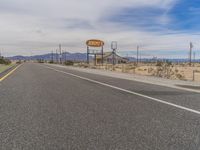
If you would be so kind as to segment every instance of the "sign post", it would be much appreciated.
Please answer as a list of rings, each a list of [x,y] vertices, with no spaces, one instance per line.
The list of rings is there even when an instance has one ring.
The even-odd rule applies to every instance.
[[[104,59],[103,61],[104,56],[103,58],[104,52],[104,42],[100,40],[94,39],[90,40],[89,39],[86,43],[87,47],[87,62],[89,65],[89,61],[90,55],[94,55],[95,61],[95,66],[96,64],[96,57],[97,55],[101,55],[101,60],[102,58],[101,62],[103,66]],[[91,47],[94,48],[101,48],[100,50],[96,49],[91,49]]]

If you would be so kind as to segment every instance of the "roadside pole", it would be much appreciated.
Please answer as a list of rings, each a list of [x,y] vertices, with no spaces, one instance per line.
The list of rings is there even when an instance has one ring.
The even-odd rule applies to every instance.
[[[56,63],[58,63],[58,50],[56,48]]]
[[[193,70],[193,81],[195,81],[195,72],[197,71]]]
[[[189,60],[189,64],[191,67],[192,61],[192,52],[193,44],[194,43],[190,42],[190,47]]]
[[[59,44],[59,51],[60,55],[59,53],[60,61],[59,59],[61,65],[62,63],[62,51],[61,44]]]
[[[53,49],[52,51],[52,59],[51,57],[52,63],[54,62],[54,58]]]
[[[137,64],[138,66],[139,58],[139,46],[137,46]]]

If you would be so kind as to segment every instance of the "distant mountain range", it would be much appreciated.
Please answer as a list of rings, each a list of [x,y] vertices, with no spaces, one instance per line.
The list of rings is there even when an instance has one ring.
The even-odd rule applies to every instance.
[[[8,59],[13,60],[40,60],[51,61],[53,57],[54,62],[55,61],[59,59],[59,54],[52,53],[48,53],[48,54],[39,55],[31,56],[23,56],[19,55],[19,56],[8,57]],[[81,61],[86,61],[87,57],[86,53],[73,53],[65,52],[67,53],[63,53],[62,58],[62,60]],[[174,58],[170,59],[153,58],[143,58],[138,61],[146,62],[145,61],[151,62],[162,61],[179,62],[188,62],[188,59],[172,59]],[[135,62],[137,61],[135,57],[125,57],[131,62]],[[200,60],[198,59],[196,59],[195,62],[200,62]],[[92,59],[92,57],[89,58]]]
[[[51,61],[53,59],[55,61],[59,59],[59,54],[52,53],[48,53],[48,54],[39,55],[31,56],[25,56],[17,55],[19,56],[7,57],[11,60],[42,60]],[[67,53],[63,53],[62,58],[62,60],[66,60],[81,61],[86,61],[87,55],[84,53],[71,53],[65,52]]]

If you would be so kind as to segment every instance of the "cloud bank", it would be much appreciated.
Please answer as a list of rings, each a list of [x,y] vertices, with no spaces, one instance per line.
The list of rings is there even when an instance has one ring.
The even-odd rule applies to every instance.
[[[110,51],[110,41],[118,41],[120,51],[135,50],[137,45],[140,45],[143,50],[162,50],[166,51],[175,50],[187,50],[190,41],[193,41],[197,48],[198,46],[199,34],[198,29],[187,31],[186,28],[172,26],[180,20],[173,13],[173,8],[182,3],[178,0],[125,0],[121,1],[111,0],[103,0],[99,1],[95,0],[27,0],[0,0],[0,49],[5,55],[10,56],[20,54],[26,55],[46,53],[56,49],[61,42],[64,50],[72,52],[85,52],[85,41],[92,38],[96,38],[104,40],[106,43],[105,49]],[[189,7],[192,14],[198,14],[198,8]]]

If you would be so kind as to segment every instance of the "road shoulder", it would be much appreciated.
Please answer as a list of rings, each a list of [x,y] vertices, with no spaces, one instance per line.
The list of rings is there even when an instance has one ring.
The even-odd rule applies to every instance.
[[[14,65],[11,67],[10,67],[2,72],[0,74],[0,83],[2,81],[14,72],[20,65],[16,65],[18,64]]]
[[[65,66],[53,64],[48,64],[49,66],[53,66],[57,67],[64,68],[68,69],[82,72],[87,73],[99,75],[116,78],[128,80],[140,82],[150,84],[162,86],[173,88],[177,89],[184,90],[192,92],[200,93],[200,83],[198,82],[186,81],[172,80],[161,78],[149,76],[143,76],[134,74],[122,73],[109,71],[105,70],[101,70],[84,68],[73,67],[69,66]]]

